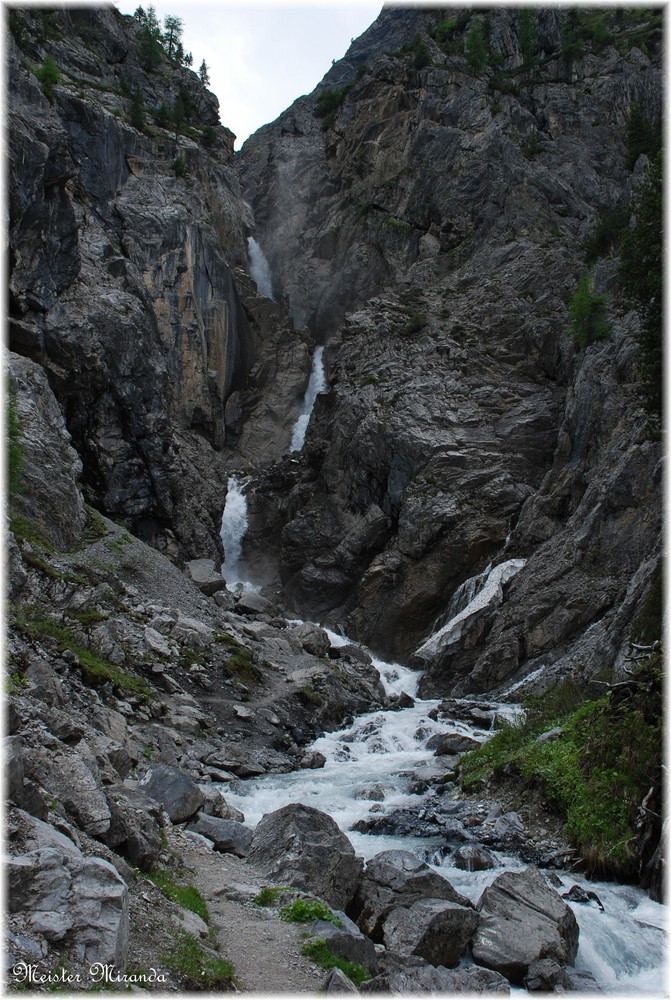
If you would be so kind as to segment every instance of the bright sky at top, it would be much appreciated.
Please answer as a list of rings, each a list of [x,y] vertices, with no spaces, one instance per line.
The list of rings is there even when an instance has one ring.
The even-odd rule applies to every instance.
[[[220,121],[237,135],[236,148],[255,130],[274,119],[301,95],[311,92],[335,60],[344,55],[352,40],[370,26],[382,9],[382,0],[349,0],[345,3],[314,2],[310,4],[223,0],[215,1],[155,0],[153,5],[161,24],[167,13],[183,19],[183,46],[193,54],[193,69],[197,70],[204,58],[209,67],[210,88],[220,100]],[[132,14],[140,3],[146,8],[151,0],[120,0],[115,4],[123,14]]]

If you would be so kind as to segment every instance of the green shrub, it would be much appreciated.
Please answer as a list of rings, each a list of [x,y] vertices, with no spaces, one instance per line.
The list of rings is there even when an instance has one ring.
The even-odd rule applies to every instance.
[[[290,886],[262,886],[258,893],[253,898],[253,902],[261,906],[267,906],[274,905],[279,895],[286,891],[292,891]]]
[[[53,87],[60,82],[60,70],[52,57],[47,56],[40,67],[35,71],[35,75],[42,86],[42,89],[46,97],[53,103],[54,97]]]
[[[482,746],[460,758],[461,787],[472,788],[483,779],[513,782],[521,789],[540,787],[549,805],[564,819],[566,835],[587,861],[591,872],[622,878],[636,877],[636,824],[639,805],[650,787],[660,780],[661,766],[662,675],[658,656],[643,663],[632,681],[596,700],[586,700],[572,708],[581,697],[580,689],[567,683],[528,703],[529,710],[525,721],[504,727]],[[562,729],[554,739],[538,740],[538,736],[555,725]]]
[[[177,881],[171,873],[164,869],[157,869],[147,874],[147,878],[154,884],[163,891],[166,896],[184,908],[196,914],[208,924],[210,920],[209,912],[205,901],[201,893],[195,886]]]
[[[172,168],[177,178],[183,178],[187,176],[189,169],[187,162],[182,156],[178,156],[172,163]]]
[[[494,91],[498,91],[504,94],[511,94],[517,96],[519,93],[519,88],[513,80],[508,75],[503,72],[495,72],[489,81],[489,88]]]
[[[352,86],[352,82],[336,89],[329,89],[321,91],[316,100],[314,111],[316,117],[323,119],[322,127],[326,130],[332,126],[335,120],[336,113],[344,101],[347,94]]]
[[[343,926],[342,921],[336,917],[330,907],[324,902],[317,900],[308,900],[300,898],[295,900],[290,905],[280,908],[280,916],[283,921],[293,923],[304,923],[319,920],[330,922],[339,927]]]
[[[311,685],[307,684],[299,688],[298,694],[301,701],[306,705],[319,706],[323,705],[323,699],[320,693],[314,689]]]
[[[182,932],[177,938],[173,946],[161,955],[162,960],[170,971],[185,978],[190,986],[199,991],[206,990],[230,990],[234,976],[234,969],[229,961],[214,956],[204,949],[200,943],[193,935]]]
[[[216,130],[214,126],[207,124],[202,127],[202,143],[205,148],[212,148],[216,142]]]
[[[146,122],[146,116],[143,96],[140,89],[137,87],[132,96],[129,113],[129,122],[135,128],[140,131],[144,130]]]
[[[630,107],[627,122],[626,151],[625,164],[628,170],[632,170],[640,156],[644,155],[653,158],[661,148],[661,129],[652,124],[643,113],[635,100]]]
[[[21,435],[21,424],[18,411],[16,392],[12,387],[7,391],[7,421],[6,425],[7,443],[6,447],[7,483],[8,492],[10,496],[17,491],[20,483],[24,452]]]
[[[426,316],[424,314],[414,313],[408,320],[400,332],[402,336],[409,336],[423,329],[428,323]]]
[[[476,76],[482,73],[487,62],[488,52],[488,41],[483,23],[481,17],[474,17],[464,42],[464,52],[469,69]]]
[[[585,238],[583,246],[587,264],[593,264],[600,257],[617,252],[624,234],[627,230],[630,216],[630,205],[621,205],[612,209],[608,209],[601,213],[590,231]]]
[[[533,9],[526,7],[520,11],[519,18],[519,28],[520,46],[524,67],[530,67],[535,59],[537,47],[537,39],[534,21],[534,14]]]
[[[371,978],[371,974],[363,965],[349,961],[333,954],[329,949],[325,940],[318,938],[306,943],[302,949],[302,953],[314,961],[325,969],[336,968],[340,969],[356,986],[360,986],[364,981]]]
[[[587,273],[580,278],[576,291],[568,304],[568,310],[570,319],[569,334],[580,346],[587,346],[599,340],[609,337],[611,332],[611,327],[606,315],[606,296],[597,294],[594,290],[591,277]]]
[[[662,153],[660,152],[649,166],[644,179],[637,191],[632,204],[632,210],[635,220],[634,226],[625,232],[620,249],[621,263],[618,280],[624,292],[640,312],[641,322],[637,338],[640,349],[639,366],[643,383],[645,404],[650,416],[650,430],[655,436],[660,432],[663,403],[663,339],[663,182]]]

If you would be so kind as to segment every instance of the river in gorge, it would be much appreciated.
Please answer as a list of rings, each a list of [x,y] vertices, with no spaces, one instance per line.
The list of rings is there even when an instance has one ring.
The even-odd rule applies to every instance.
[[[350,839],[356,851],[367,860],[383,850],[398,848],[409,850],[426,861],[475,903],[486,886],[505,870],[522,870],[527,865],[514,855],[493,852],[498,865],[486,871],[468,872],[454,866],[441,848],[445,838],[362,833],[352,829],[357,822],[400,810],[413,810],[421,815],[431,792],[423,789],[422,774],[435,773],[436,759],[426,744],[432,735],[455,730],[482,742],[492,730],[436,714],[439,701],[415,699],[419,673],[399,664],[391,664],[372,657],[388,695],[405,692],[414,698],[414,706],[398,710],[380,710],[361,715],[340,730],[320,736],[309,748],[323,754],[327,761],[321,770],[304,770],[234,782],[222,789],[228,801],[244,812],[246,824],[254,828],[262,816],[292,802],[307,804],[330,814]],[[668,908],[650,900],[643,891],[633,886],[588,880],[572,872],[554,871],[561,883],[560,894],[576,884],[597,893],[604,906],[604,913],[593,903],[570,903],[580,926],[580,945],[575,968],[589,970],[607,994],[628,996],[663,995],[665,972],[665,925]],[[493,713],[509,719],[519,712],[519,706],[500,703]],[[350,641],[327,629],[333,646]],[[441,810],[450,814],[449,796],[441,797]]]

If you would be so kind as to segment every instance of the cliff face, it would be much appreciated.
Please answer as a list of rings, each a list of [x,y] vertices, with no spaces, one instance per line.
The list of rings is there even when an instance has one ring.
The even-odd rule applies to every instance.
[[[91,501],[111,516],[125,519],[131,529],[174,555],[217,555],[225,461],[224,445],[236,441],[240,396],[267,330],[283,329],[288,342],[293,335],[279,309],[270,317],[247,274],[246,234],[253,222],[242,200],[232,152],[233,135],[219,124],[217,102],[189,69],[165,63],[160,72],[147,72],[142,65],[135,21],[107,8],[45,13],[15,11],[8,39],[10,307],[10,347],[44,365],[83,463],[83,479]],[[161,125],[161,113],[179,98],[189,113],[178,129]],[[49,58],[55,65],[57,81],[41,86],[33,69]]]
[[[318,399],[300,467],[286,461],[259,481],[252,499],[251,549],[275,550],[286,599],[295,609],[340,620],[360,638],[393,656],[408,657],[443,619],[456,586],[491,563],[518,557],[528,561],[507,587],[505,604],[476,619],[460,638],[426,665],[425,692],[486,690],[544,667],[543,678],[574,668],[592,672],[618,659],[630,620],[659,555],[659,446],[648,440],[637,382],[636,317],[617,295],[617,262],[604,255],[593,268],[595,288],[607,296],[613,338],[579,351],[567,336],[567,303],[586,270],[583,243],[601,213],[628,202],[646,160],[628,163],[627,125],[635,104],[650,122],[660,119],[659,27],[645,15],[612,18],[609,38],[597,44],[593,17],[576,23],[551,9],[535,12],[529,42],[519,11],[508,9],[477,16],[454,9],[451,23],[440,12],[389,8],[329,73],[321,86],[247,141],[241,155],[241,174],[273,272],[297,322],[307,322],[318,341],[325,338],[330,391]],[[484,64],[463,56],[478,18],[485,42]]]

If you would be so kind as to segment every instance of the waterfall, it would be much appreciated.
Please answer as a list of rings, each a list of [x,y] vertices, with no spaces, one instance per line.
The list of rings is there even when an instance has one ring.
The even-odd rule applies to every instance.
[[[473,578],[457,589],[450,603],[450,609],[454,600],[456,607],[472,594],[466,605],[454,615],[450,615],[446,623],[417,649],[415,655],[427,662],[440,653],[448,646],[460,639],[464,633],[482,613],[497,606],[503,599],[503,585],[521,570],[527,562],[523,559],[511,559],[500,564],[488,571],[483,583],[483,574]]]
[[[272,278],[269,265],[264,253],[260,245],[253,237],[249,237],[247,242],[250,262],[250,275],[255,282],[260,293],[268,298],[273,299]]]
[[[241,581],[241,562],[242,544],[248,524],[247,513],[247,502],[237,477],[232,476],[228,479],[226,500],[222,516],[220,535],[224,549],[224,562],[221,567],[221,573],[228,585]]]
[[[307,429],[316,398],[326,387],[326,381],[323,363],[323,346],[319,346],[315,350],[313,357],[312,369],[301,412],[294,426],[291,441],[289,452],[300,451],[303,446]]]

